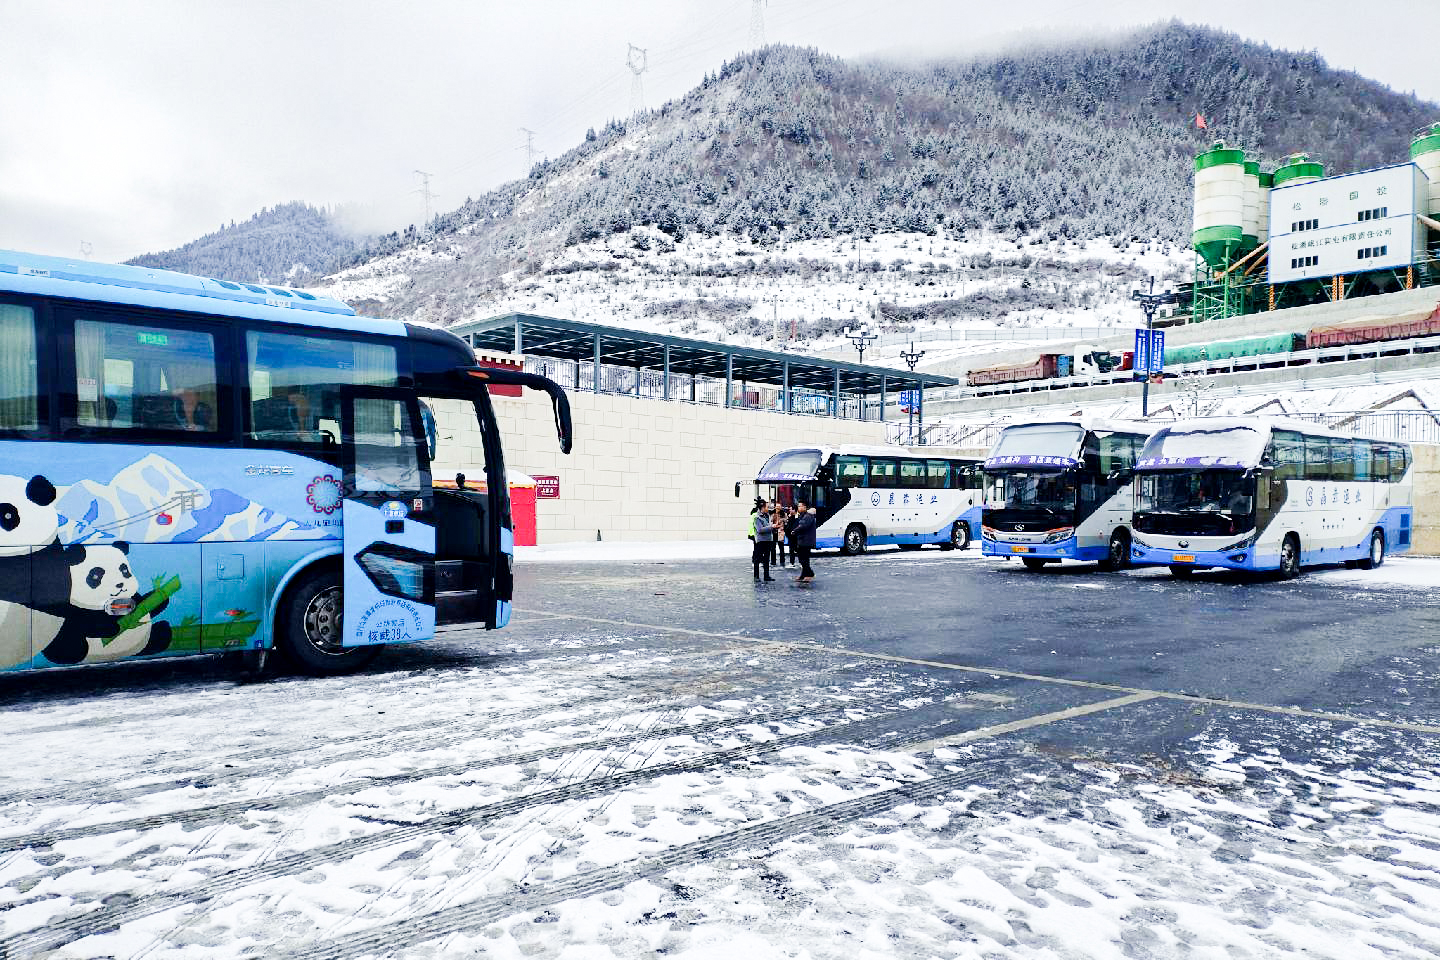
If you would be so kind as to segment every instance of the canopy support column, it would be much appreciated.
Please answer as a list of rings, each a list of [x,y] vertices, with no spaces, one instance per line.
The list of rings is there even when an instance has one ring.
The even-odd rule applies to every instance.
[[[733,382],[733,354],[727,353],[726,358],[725,391],[724,406],[729,408],[732,404]]]
[[[670,344],[666,344],[664,348],[663,399],[667,401],[671,399],[670,392],[670,377],[671,373],[670,364]]]
[[[833,418],[838,418],[841,416],[840,405],[840,371],[837,366],[833,371],[832,407],[831,414]]]
[[[600,335],[597,333],[593,335],[593,392],[597,394],[601,393],[601,356]]]
[[[513,352],[517,355],[523,355],[524,351],[523,347],[524,343],[523,334],[523,320],[518,316],[516,316],[514,325],[513,348]]]
[[[888,376],[882,374],[881,378],[880,401],[880,409],[879,418],[881,422],[885,422],[888,386]]]
[[[791,412],[790,381],[790,364],[787,358],[783,361],[782,370],[781,406],[782,412],[787,414]]]

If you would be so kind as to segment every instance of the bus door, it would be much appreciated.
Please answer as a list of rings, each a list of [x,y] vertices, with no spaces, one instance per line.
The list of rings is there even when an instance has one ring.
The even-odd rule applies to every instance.
[[[429,639],[435,627],[434,559],[436,535],[430,508],[432,493],[418,404],[410,392],[387,388],[347,387],[341,389],[341,417],[343,485],[343,645],[348,647]]]

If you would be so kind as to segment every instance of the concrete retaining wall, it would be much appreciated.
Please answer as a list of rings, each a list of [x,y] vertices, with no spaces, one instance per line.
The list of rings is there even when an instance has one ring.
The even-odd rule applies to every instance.
[[[737,501],[732,488],[737,480],[750,480],[767,457],[784,447],[854,443],[884,444],[884,424],[733,409],[689,403],[580,392],[570,393],[576,436],[575,450],[569,457],[559,453],[549,399],[529,390],[522,399],[494,398],[508,467],[528,474],[560,477],[560,498],[538,500],[539,543],[608,540],[742,539],[749,508],[749,490]],[[479,478],[482,459],[472,411],[462,404],[435,404],[441,442],[435,470],[437,477],[448,478],[458,470]]]

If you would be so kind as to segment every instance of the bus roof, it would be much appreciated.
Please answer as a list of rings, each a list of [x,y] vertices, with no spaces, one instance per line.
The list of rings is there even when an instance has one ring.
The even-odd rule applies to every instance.
[[[1159,428],[1170,432],[1185,431],[1216,431],[1247,428],[1263,432],[1268,436],[1271,430],[1283,430],[1297,432],[1311,436],[1339,439],[1362,439],[1353,435],[1333,430],[1322,424],[1291,417],[1259,415],[1243,417],[1204,417],[1183,419],[1163,424]],[[1408,446],[1403,440],[1384,440],[1375,442],[1391,443]]]
[[[1064,425],[1077,426],[1087,432],[1130,433],[1145,436],[1153,435],[1161,426],[1151,422],[1122,420],[1091,416],[1077,416],[1023,421],[1007,424],[1004,429],[1037,426]]]
[[[0,291],[108,303],[179,310],[224,316],[328,327],[334,329],[405,336],[404,324],[398,321],[358,317],[353,308],[339,300],[301,290],[265,284],[233,282],[144,267],[104,264],[0,249]]]

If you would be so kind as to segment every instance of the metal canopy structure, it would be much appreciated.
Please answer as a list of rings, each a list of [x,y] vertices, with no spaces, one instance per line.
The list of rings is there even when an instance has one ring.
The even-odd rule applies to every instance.
[[[955,378],[775,351],[755,349],[529,314],[508,314],[484,320],[457,324],[449,329],[479,349],[592,364],[593,391],[601,392],[601,369],[605,365],[664,372],[664,399],[676,399],[671,381],[675,375],[725,381],[724,406],[742,405],[735,400],[733,384],[768,385],[780,389],[780,409],[798,413],[792,400],[796,391],[831,396],[830,415],[839,416],[842,395],[861,398],[863,411],[867,399],[878,396],[881,418],[890,392],[915,390],[917,406],[921,405],[925,388],[956,386]]]

